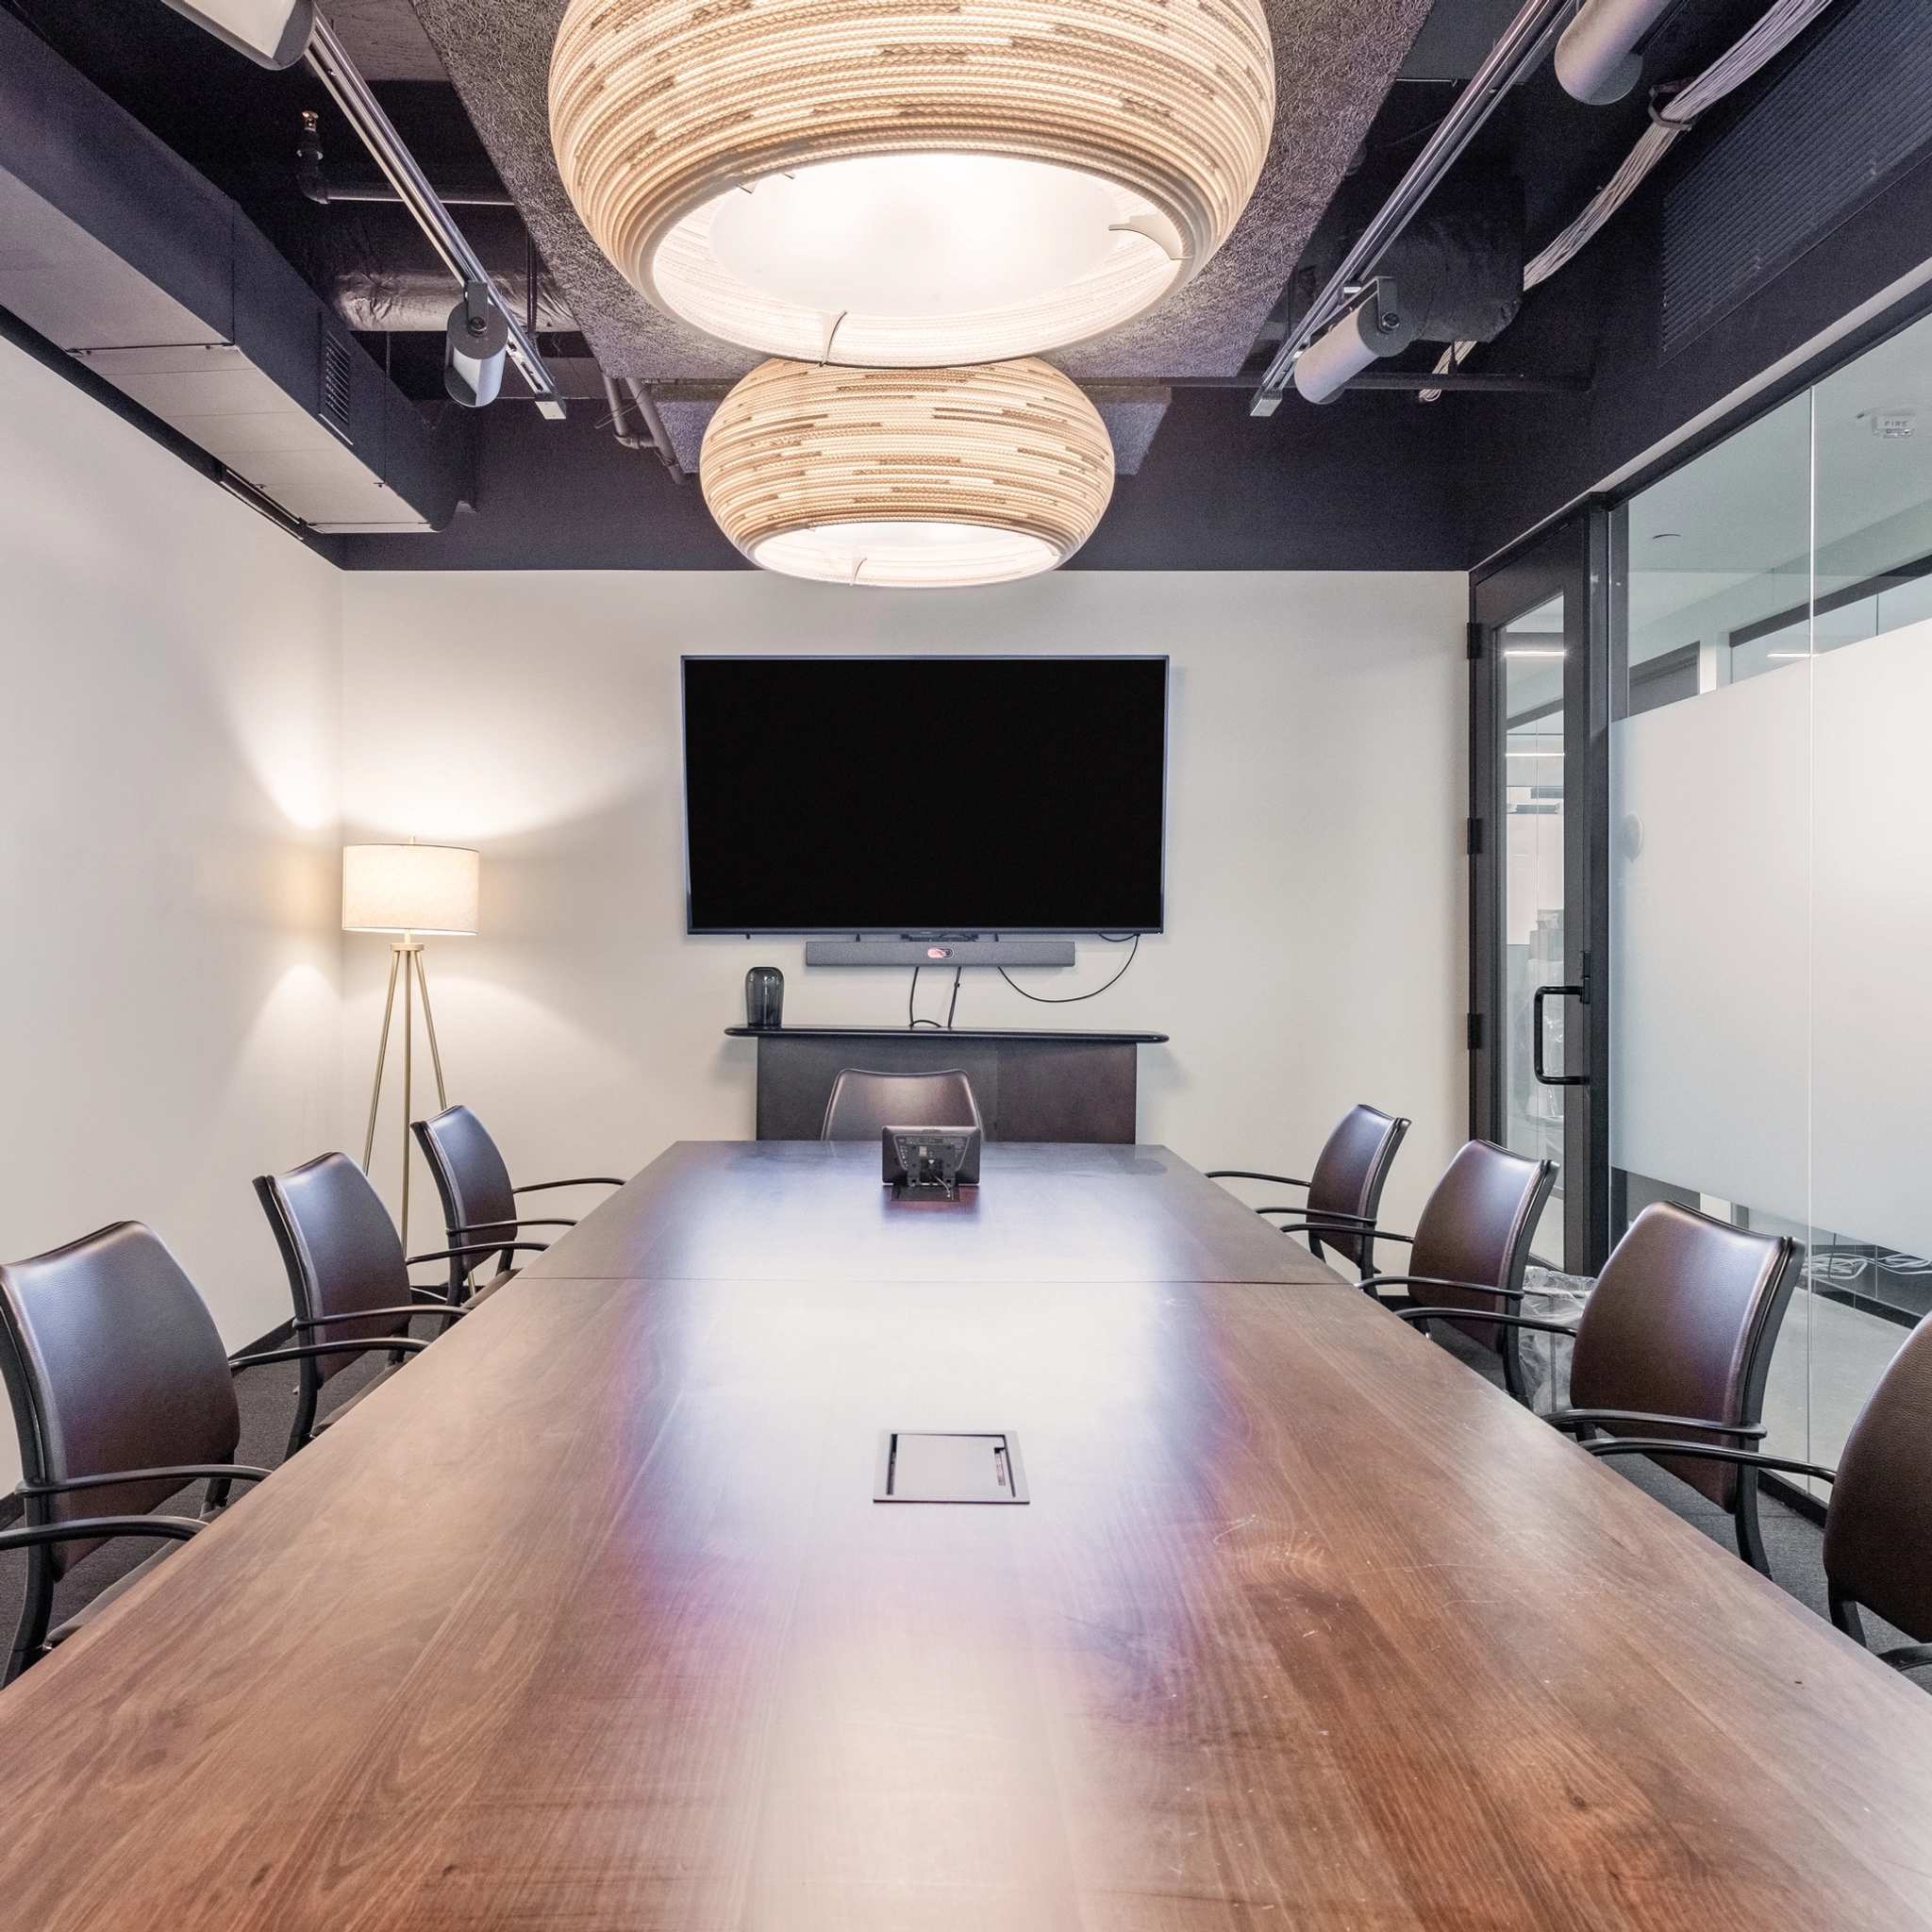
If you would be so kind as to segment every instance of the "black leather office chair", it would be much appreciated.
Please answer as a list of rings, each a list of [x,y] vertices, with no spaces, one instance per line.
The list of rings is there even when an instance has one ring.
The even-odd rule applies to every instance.
[[[878,1141],[882,1129],[889,1125],[984,1127],[968,1074],[959,1070],[900,1074],[845,1068],[838,1075],[829,1097],[821,1135],[822,1141]]]
[[[1848,1637],[1867,1642],[1859,1607],[1868,1608],[1916,1641],[1880,1655],[1882,1660],[1904,1672],[1932,1666],[1932,1485],[1925,1480],[1932,1464],[1932,1322],[1921,1321],[1885,1371],[1856,1421],[1836,1471],[1705,1438],[1619,1435],[1582,1443],[1590,1453],[1606,1457],[1640,1453],[1665,1463],[1703,1461],[1724,1464],[1750,1476],[1766,1470],[1817,1478],[1834,1484],[1826,1513],[1823,1555],[1832,1620]]]
[[[581,1177],[514,1187],[496,1143],[472,1110],[458,1104],[425,1122],[412,1122],[412,1129],[427,1161],[443,1208],[448,1248],[409,1258],[409,1263],[446,1258],[450,1268],[447,1297],[452,1306],[484,1298],[514,1276],[513,1254],[542,1251],[549,1243],[518,1241],[515,1237],[521,1229],[536,1226],[573,1226],[575,1220],[564,1218],[518,1219],[515,1197],[521,1193],[592,1185],[623,1187],[624,1179],[608,1176]],[[494,1256],[496,1272],[479,1285],[475,1278]]]
[[[0,1362],[19,1434],[25,1526],[0,1532],[0,1549],[25,1548],[29,1560],[25,1601],[6,1674],[7,1682],[82,1626],[168,1553],[164,1548],[50,1632],[55,1586],[71,1566],[102,1542],[124,1535],[182,1541],[200,1531],[203,1518],[150,1513],[192,1481],[206,1479],[208,1510],[225,1507],[232,1482],[261,1480],[269,1472],[233,1463],[241,1425],[232,1375],[249,1366],[367,1348],[366,1341],[314,1341],[227,1358],[205,1304],[162,1242],[142,1224],[125,1221],[31,1259],[0,1265]],[[383,1345],[412,1351],[426,1344],[394,1338]]]
[[[1255,1211],[1263,1215],[1285,1213],[1303,1217],[1280,1228],[1283,1233],[1305,1233],[1313,1255],[1322,1259],[1325,1246],[1357,1267],[1362,1278],[1374,1273],[1373,1249],[1381,1195],[1391,1166],[1411,1122],[1359,1104],[1349,1110],[1323,1145],[1309,1180],[1245,1170],[1211,1170],[1208,1178],[1244,1178],[1307,1189],[1304,1207],[1263,1207]]]
[[[1799,1247],[1793,1240],[1749,1233],[1671,1203],[1654,1203],[1641,1211],[1607,1261],[1574,1327],[1518,1314],[1495,1317],[1497,1325],[1574,1335],[1570,1407],[1552,1413],[1552,1425],[1575,1434],[1611,1430],[1733,1515],[1740,1556],[1769,1574],[1758,1521],[1757,1469],[1729,1459],[1688,1458],[1651,1445],[1649,1439],[1685,1440],[1741,1450],[1766,1434],[1760,1419],[1772,1352],[1798,1275]],[[1431,1309],[1403,1311],[1422,1320]]]
[[[1526,1399],[1515,1327],[1499,1322],[1519,1299],[1533,1233],[1557,1175],[1555,1162],[1531,1159],[1487,1141],[1472,1141],[1460,1147],[1426,1201],[1411,1239],[1411,1274],[1368,1276],[1361,1286],[1377,1296],[1384,1286],[1406,1286],[1414,1291],[1410,1299],[1430,1305],[1400,1311],[1408,1319],[1444,1318],[1475,1341],[1501,1354],[1507,1387],[1519,1401]],[[1377,1239],[1399,1239],[1383,1230]]]
[[[327,1153],[280,1175],[260,1175],[253,1182],[283,1257],[294,1303],[294,1339],[364,1339],[370,1348],[388,1348],[391,1365],[329,1417],[334,1422],[402,1365],[408,1355],[390,1346],[391,1338],[408,1335],[410,1318],[417,1313],[451,1313],[442,1294],[412,1285],[400,1241],[387,1209],[360,1169],[342,1153]],[[347,1352],[301,1358],[297,1407],[287,1452],[291,1456],[320,1432],[314,1416],[323,1386],[354,1359]]]

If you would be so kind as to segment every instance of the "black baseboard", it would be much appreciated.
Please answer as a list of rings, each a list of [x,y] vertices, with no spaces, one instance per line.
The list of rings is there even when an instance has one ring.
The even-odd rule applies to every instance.
[[[1795,1484],[1776,1473],[1760,1472],[1759,1481],[1762,1491],[1822,1527],[1825,1519],[1825,1504]]]
[[[239,1353],[253,1353],[270,1350],[289,1344],[293,1339],[292,1321],[284,1321],[270,1331],[246,1344]],[[0,1499],[0,1529],[21,1521],[24,1512],[24,1502],[20,1496],[10,1492]]]

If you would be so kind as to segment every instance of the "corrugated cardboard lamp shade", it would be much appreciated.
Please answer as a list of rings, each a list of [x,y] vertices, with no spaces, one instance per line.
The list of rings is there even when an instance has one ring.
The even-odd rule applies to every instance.
[[[1201,269],[1224,240],[1255,189],[1275,113],[1274,54],[1258,0],[741,0],[715,7],[673,0],[571,0],[554,45],[549,97],[552,142],[562,179],[587,228],[618,269],[653,303],[717,337],[777,356],[858,366],[931,367],[1009,358],[1086,341],[1150,310]]]
[[[479,889],[479,855],[472,849],[421,844],[367,844],[343,847],[342,927],[346,930],[409,932],[423,934],[474,935],[477,929]]]
[[[1026,359],[980,367],[913,372],[838,369],[773,359],[733,389],[711,420],[702,449],[701,481],[708,503],[724,533],[754,563],[783,574],[866,586],[935,587],[993,583],[1053,569],[1087,541],[1109,501],[1115,467],[1107,430],[1092,404],[1068,378],[1042,362]]]

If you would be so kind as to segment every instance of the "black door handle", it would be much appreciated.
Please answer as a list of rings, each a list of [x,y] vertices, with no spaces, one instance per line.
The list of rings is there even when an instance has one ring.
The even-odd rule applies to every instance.
[[[1551,996],[1575,996],[1582,1000],[1588,990],[1582,985],[1546,985],[1537,989],[1533,996],[1532,1038],[1534,1076],[1539,1083],[1553,1086],[1588,1085],[1589,1075],[1585,1074],[1548,1074],[1544,1068],[1544,1000]]]

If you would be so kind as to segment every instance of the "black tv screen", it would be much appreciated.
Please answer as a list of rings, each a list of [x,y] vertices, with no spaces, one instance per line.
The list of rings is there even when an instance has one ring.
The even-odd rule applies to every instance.
[[[1050,933],[1158,931],[1161,927],[1167,664],[1166,658],[686,658],[683,661],[688,922],[691,933]]]

